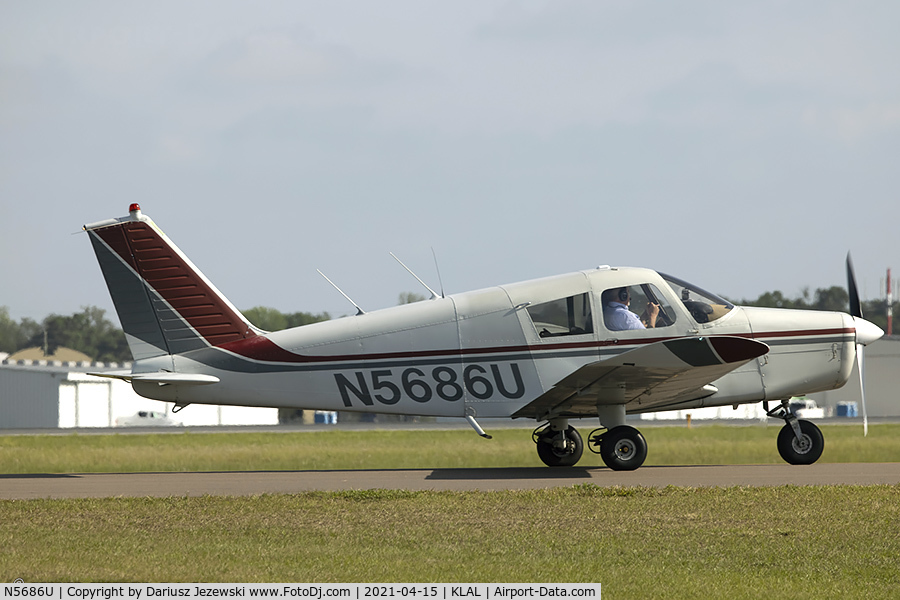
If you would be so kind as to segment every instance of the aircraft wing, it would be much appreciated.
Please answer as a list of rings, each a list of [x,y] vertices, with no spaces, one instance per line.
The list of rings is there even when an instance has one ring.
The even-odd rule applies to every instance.
[[[729,336],[704,336],[660,341],[625,352],[611,358],[584,365],[558,382],[549,390],[513,414],[513,418],[527,417],[542,420],[557,417],[583,417],[596,416],[598,405],[661,406],[682,400],[707,396],[717,391],[710,383],[746,363],[767,353],[770,348],[765,344],[751,339]]]

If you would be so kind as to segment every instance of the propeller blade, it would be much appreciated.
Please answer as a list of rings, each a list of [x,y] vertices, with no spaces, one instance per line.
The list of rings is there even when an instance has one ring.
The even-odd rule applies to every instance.
[[[862,413],[863,417],[864,437],[868,434],[868,423],[865,397],[864,370],[864,347],[882,337],[883,331],[878,327],[863,319],[861,304],[850,252],[847,253],[846,263],[850,314],[854,317],[854,323],[856,327],[856,336],[857,340],[856,351],[856,357],[860,381],[860,392]]]
[[[859,373],[860,383],[861,404],[864,430],[864,437],[867,437],[868,429],[868,425],[866,405],[865,395],[864,374],[864,346],[861,344],[857,344],[857,364]]]
[[[846,262],[847,275],[850,312],[851,316],[863,318],[862,311],[851,257],[848,251]]]

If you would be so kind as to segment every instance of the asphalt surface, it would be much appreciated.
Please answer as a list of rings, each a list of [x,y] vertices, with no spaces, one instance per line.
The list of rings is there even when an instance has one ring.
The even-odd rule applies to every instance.
[[[0,499],[200,496],[249,496],[270,493],[295,493],[318,490],[325,491],[381,489],[434,490],[519,490],[570,486],[585,483],[601,486],[629,486],[662,487],[668,486],[703,487],[810,485],[855,485],[900,484],[900,463],[826,463],[808,466],[774,465],[646,466],[632,472],[618,472],[602,467],[580,468],[522,468],[296,471],[77,474],[36,474],[0,475]]]
[[[439,422],[344,422],[328,425],[320,424],[244,425],[188,426],[181,427],[165,426],[75,428],[30,428],[0,429],[0,436],[35,435],[125,435],[198,433],[254,433],[258,432],[281,433],[336,431],[407,430],[473,430],[463,419],[442,418]],[[495,429],[518,429],[530,431],[536,426],[533,421],[494,418],[478,420],[488,433]],[[756,419],[705,419],[693,421],[695,427],[714,425],[739,427],[759,426],[764,423]],[[639,429],[662,427],[685,426],[684,420],[645,420],[629,416],[625,422]],[[817,425],[838,425],[862,428],[862,418],[831,417],[814,420]],[[900,417],[869,417],[869,424],[900,424]],[[597,427],[592,419],[572,420],[573,426],[589,430]],[[768,426],[780,428],[784,423],[779,419],[768,419]]]

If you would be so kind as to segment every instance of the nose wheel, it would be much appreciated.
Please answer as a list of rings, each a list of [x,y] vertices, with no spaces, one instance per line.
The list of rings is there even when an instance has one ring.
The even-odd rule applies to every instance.
[[[777,447],[780,455],[787,463],[795,465],[807,465],[815,463],[820,457],[824,448],[824,437],[819,428],[813,422],[798,419],[789,409],[787,400],[783,400],[780,406],[771,411],[767,411],[767,415],[772,417],[781,418],[785,421],[784,427],[780,430],[777,440]]]

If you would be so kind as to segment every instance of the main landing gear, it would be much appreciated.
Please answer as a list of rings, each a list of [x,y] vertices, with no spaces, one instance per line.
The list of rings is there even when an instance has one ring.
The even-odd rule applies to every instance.
[[[533,433],[533,439],[536,444],[539,457],[547,466],[555,467],[560,466],[572,466],[576,464],[583,454],[583,441],[578,431],[564,420],[552,421],[545,427],[536,429]]]
[[[798,419],[789,409],[788,400],[782,400],[781,405],[770,411],[766,405],[767,416],[784,419],[785,424],[778,434],[777,445],[779,453],[784,460],[790,464],[797,465],[807,465],[815,463],[820,457],[824,448],[824,437],[818,427],[812,422]]]
[[[600,454],[603,461],[610,469],[620,471],[635,470],[643,464],[647,455],[647,444],[642,434],[635,428],[625,425],[621,425],[608,429],[598,429],[591,433],[589,446],[593,452]]]
[[[621,425],[608,429],[597,429],[589,437],[589,449],[593,452],[600,454],[603,461],[611,469],[619,471],[634,470],[642,465],[647,455],[647,444],[641,433],[635,428],[625,425]],[[569,425],[566,419],[557,419],[534,431],[533,436],[539,457],[547,466],[574,466],[583,454],[583,442],[581,436],[575,428]]]

